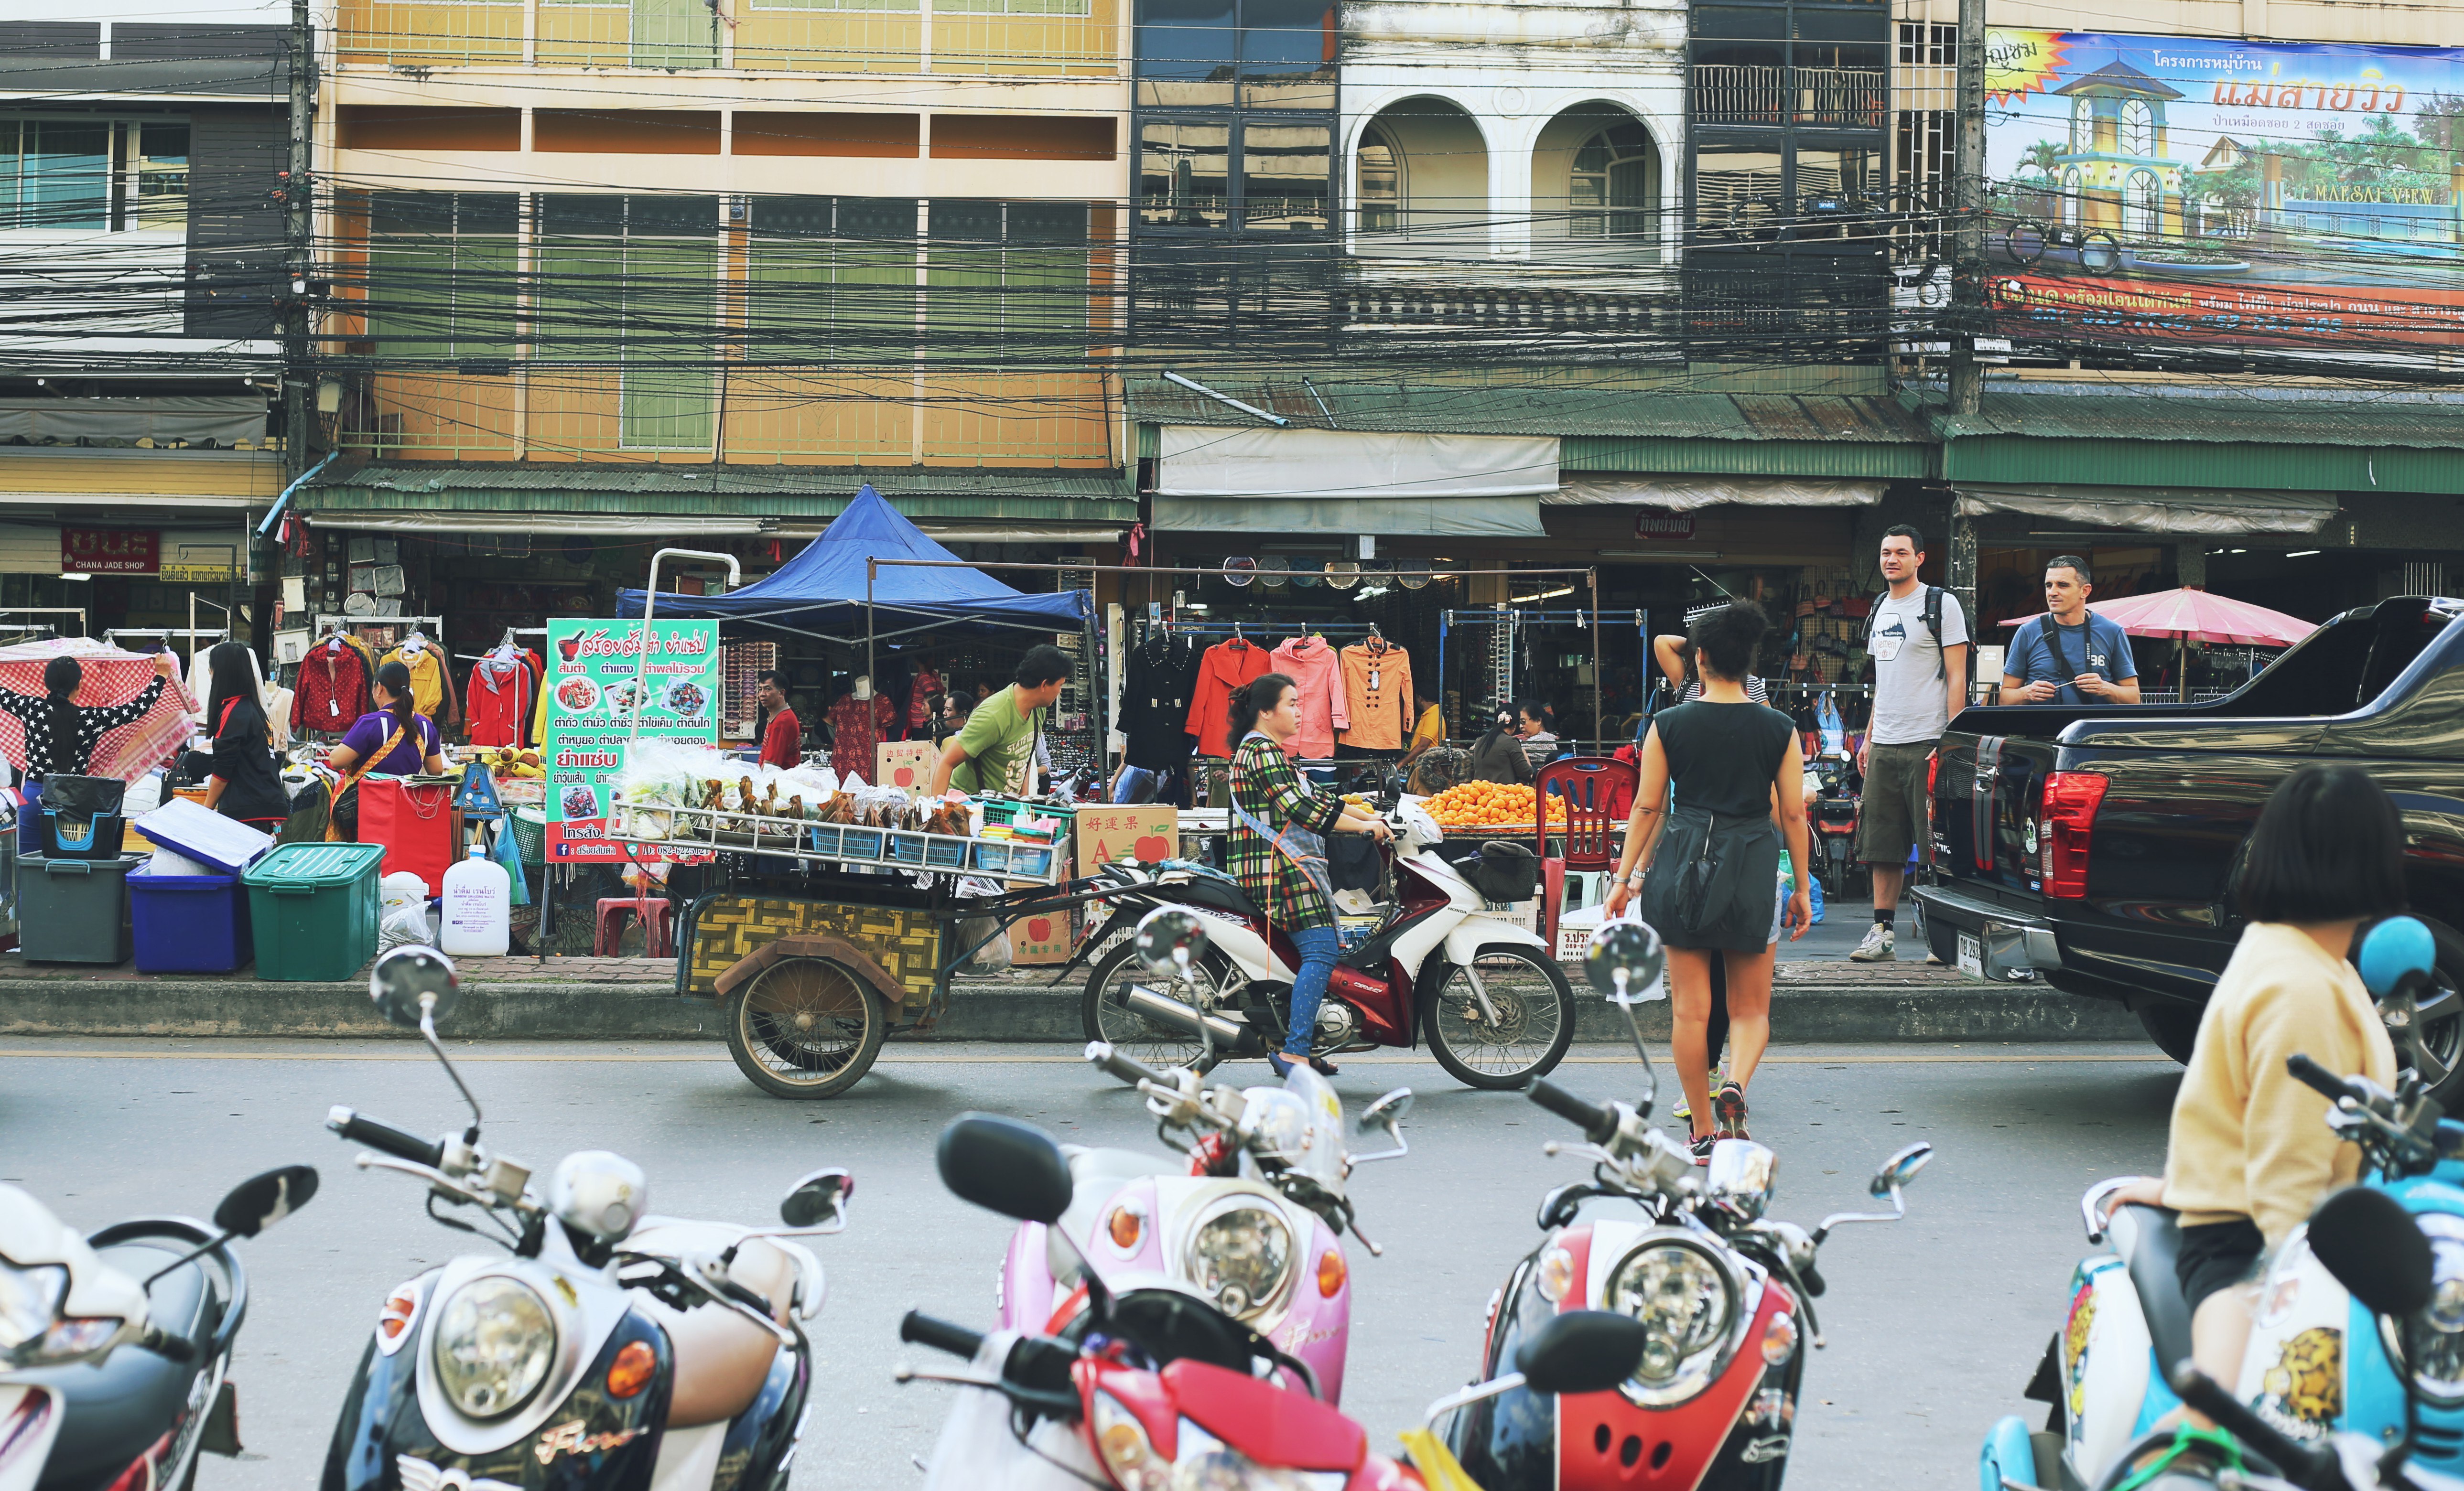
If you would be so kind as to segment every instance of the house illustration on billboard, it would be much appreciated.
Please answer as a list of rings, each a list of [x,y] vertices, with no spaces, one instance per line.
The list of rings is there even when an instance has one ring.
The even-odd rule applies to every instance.
[[[2068,149],[2056,157],[2064,223],[2083,230],[2101,230],[2143,240],[2182,231],[2183,166],[2168,158],[2167,104],[2185,96],[2115,56],[2114,60],[2052,92],[2070,100]]]

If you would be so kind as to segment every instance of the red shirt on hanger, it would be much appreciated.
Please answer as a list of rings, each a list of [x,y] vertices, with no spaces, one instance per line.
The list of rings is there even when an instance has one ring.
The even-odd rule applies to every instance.
[[[1228,700],[1232,691],[1272,670],[1267,648],[1237,639],[1210,647],[1201,658],[1184,732],[1197,739],[1196,756],[1228,760],[1232,753],[1226,743]]]

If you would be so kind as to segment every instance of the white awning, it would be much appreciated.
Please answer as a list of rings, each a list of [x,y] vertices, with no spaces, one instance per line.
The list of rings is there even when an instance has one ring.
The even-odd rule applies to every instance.
[[[1879,505],[1886,484],[1880,480],[1836,480],[1705,475],[1570,475],[1557,493],[1541,497],[1545,505],[1638,505],[1683,513],[1722,505],[1786,507],[1852,507]]]
[[[2333,495],[2304,493],[2195,491],[2053,485],[1958,488],[1956,511],[1962,517],[2009,513],[2052,519],[2082,528],[2160,535],[2208,535],[2316,534],[2340,511]]]
[[[1544,495],[1558,489],[1559,441],[1551,436],[1501,436],[1346,431],[1307,428],[1232,428],[1166,425],[1161,428],[1155,493],[1175,497],[1332,497],[1381,500]]]
[[[378,511],[314,511],[305,515],[314,527],[378,532],[670,537],[752,535],[782,531],[777,526],[765,528],[759,517],[725,515],[684,515],[382,510]]]

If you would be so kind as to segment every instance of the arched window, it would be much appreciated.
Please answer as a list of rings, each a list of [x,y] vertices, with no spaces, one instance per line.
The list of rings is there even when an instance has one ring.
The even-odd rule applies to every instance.
[[[1357,168],[1356,202],[1358,230],[1364,232],[1392,232],[1402,228],[1404,160],[1403,153],[1385,131],[1374,124],[1364,131],[1356,153]]]
[[[2094,148],[2094,129],[2092,110],[2088,98],[2075,97],[2071,104],[2069,148],[2072,153],[2084,153]]]
[[[2123,197],[2123,226],[2127,233],[2144,238],[2153,238],[2158,234],[2161,186],[2157,177],[2150,171],[2135,170],[2125,180]]]
[[[1582,144],[1574,154],[1569,184],[1569,235],[1576,238],[1640,237],[1651,235],[1658,196],[1658,157],[1648,134],[1639,123],[1630,121],[1600,130]]]
[[[2064,226],[2078,227],[2081,220],[2081,193],[2083,185],[2081,173],[2074,167],[2065,171],[2061,179],[2061,195],[2060,215]]]
[[[2155,127],[2152,110],[2145,100],[2129,99],[2123,104],[2120,117],[2121,137],[2120,149],[2125,155],[2144,158],[2153,156],[2155,149]]]

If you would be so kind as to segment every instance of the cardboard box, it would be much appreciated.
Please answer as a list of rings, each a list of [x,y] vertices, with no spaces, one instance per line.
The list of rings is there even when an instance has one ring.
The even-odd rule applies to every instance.
[[[1083,806],[1076,813],[1074,830],[1077,845],[1076,873],[1084,877],[1097,866],[1122,859],[1135,859],[1152,864],[1175,857],[1179,850],[1177,808],[1170,806]]]
[[[1065,908],[1053,911],[1038,912],[1013,921],[1006,929],[1013,966],[1055,966],[1067,961],[1074,948],[1074,909]],[[1028,888],[1027,883],[1012,882],[1012,888]]]
[[[922,793],[930,789],[940,750],[930,740],[877,742],[872,784],[904,788],[913,793]]]

